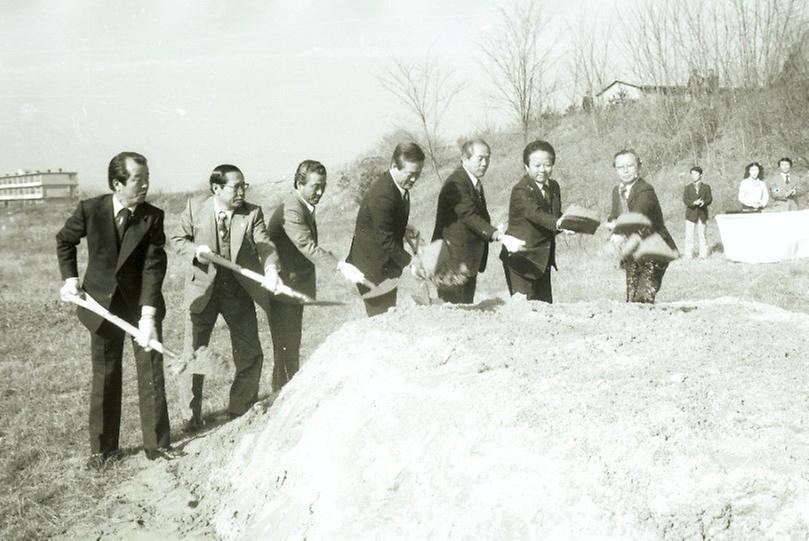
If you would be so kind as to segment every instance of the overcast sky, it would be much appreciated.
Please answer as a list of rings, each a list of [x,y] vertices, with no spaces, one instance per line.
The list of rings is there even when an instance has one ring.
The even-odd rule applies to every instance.
[[[174,0],[170,1],[94,0],[36,1],[0,0],[3,17],[0,54],[0,127],[4,136],[0,151],[0,174],[21,169],[66,169],[78,171],[83,188],[94,191],[105,186],[107,161],[119,150],[137,150],[149,157],[154,188],[171,191],[201,187],[214,166],[225,161],[239,165],[251,181],[288,178],[299,161],[308,158],[321,160],[334,172],[408,117],[374,77],[392,51],[405,58],[421,59],[427,50],[448,61],[468,84],[446,118],[444,133],[452,139],[487,123],[502,123],[502,115],[486,98],[486,76],[479,65],[479,36],[491,31],[497,2],[479,0],[242,0]],[[557,30],[584,12],[594,15],[596,3],[606,13],[616,1],[554,0]]]

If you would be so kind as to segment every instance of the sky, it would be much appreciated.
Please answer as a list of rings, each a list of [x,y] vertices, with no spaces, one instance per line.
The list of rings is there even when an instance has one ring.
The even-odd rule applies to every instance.
[[[238,0],[123,1],[119,0],[0,0],[3,22],[0,46],[0,127],[4,136],[0,151],[0,173],[61,168],[78,172],[82,189],[90,192],[106,189],[106,166],[113,155],[125,149],[143,153],[149,159],[153,190],[172,191],[204,188],[212,168],[221,163],[236,163],[252,183],[288,179],[302,159],[318,159],[334,172],[398,126],[410,124],[407,112],[376,79],[393,53],[407,60],[419,60],[429,53],[451,67],[466,84],[444,119],[443,134],[450,140],[483,127],[505,123],[505,113],[492,103],[477,44],[494,26],[498,2],[479,0]],[[554,24],[559,30],[578,18],[596,16],[596,7],[606,12],[621,0],[552,0],[543,2],[556,13]]]

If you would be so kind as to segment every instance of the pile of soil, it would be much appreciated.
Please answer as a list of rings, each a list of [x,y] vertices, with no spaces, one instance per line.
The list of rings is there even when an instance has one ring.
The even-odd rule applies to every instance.
[[[517,300],[491,301],[475,307],[410,306],[374,319],[348,322],[326,340],[267,410],[257,410],[186,445],[187,456],[169,464],[179,493],[174,533],[235,539],[477,538],[492,539],[572,538],[807,538],[809,528],[809,316],[755,303],[723,299],[647,306],[608,302],[551,305]]]

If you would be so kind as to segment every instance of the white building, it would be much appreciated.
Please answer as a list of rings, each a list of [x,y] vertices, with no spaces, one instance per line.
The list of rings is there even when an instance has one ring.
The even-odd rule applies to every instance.
[[[644,85],[638,85],[619,80],[614,80],[595,95],[595,105],[602,108],[650,97],[655,98],[663,96],[675,96],[679,95],[688,97],[687,88],[682,86]]]
[[[76,172],[65,172],[60,169],[56,171],[18,171],[17,173],[0,176],[0,201],[7,205],[9,201],[38,202],[56,200],[71,200],[77,196],[78,181]]]

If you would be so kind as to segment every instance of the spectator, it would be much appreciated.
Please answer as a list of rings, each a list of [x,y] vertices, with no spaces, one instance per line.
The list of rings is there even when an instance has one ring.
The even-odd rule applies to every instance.
[[[739,186],[738,199],[742,206],[742,210],[746,212],[759,212],[769,203],[769,196],[766,183],[762,180],[763,176],[763,169],[760,163],[756,162],[752,162],[745,167],[745,175]]]
[[[683,201],[686,207],[685,222],[685,258],[690,259],[693,254],[693,243],[694,230],[696,229],[699,245],[699,257],[705,259],[709,253],[705,234],[707,221],[709,216],[708,207],[712,202],[712,194],[710,185],[702,181],[703,169],[698,166],[693,166],[690,171],[692,182],[685,186],[683,197]]]

